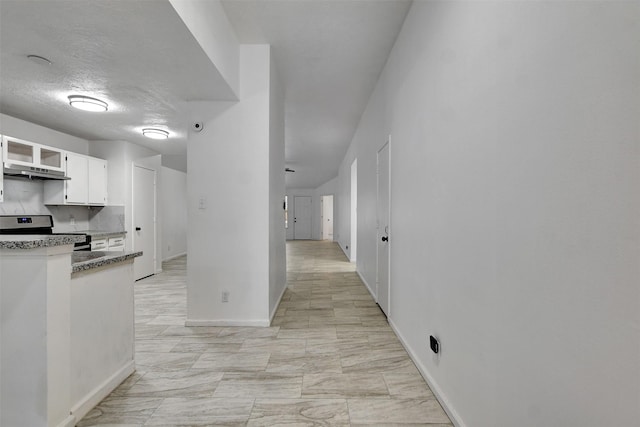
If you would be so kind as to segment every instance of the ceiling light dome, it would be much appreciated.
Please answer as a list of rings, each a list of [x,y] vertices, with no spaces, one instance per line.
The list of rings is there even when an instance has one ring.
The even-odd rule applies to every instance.
[[[76,108],[84,111],[97,112],[103,112],[108,110],[108,104],[101,100],[94,98],[86,96],[80,95],[72,95],[68,97],[70,105]]]
[[[143,135],[149,138],[154,139],[167,139],[169,136],[169,132],[166,131],[161,129],[153,128],[143,128],[142,131]]]

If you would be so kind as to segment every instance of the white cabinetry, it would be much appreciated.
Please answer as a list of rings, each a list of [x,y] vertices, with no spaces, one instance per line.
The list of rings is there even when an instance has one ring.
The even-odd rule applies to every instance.
[[[105,205],[107,201],[107,161],[99,158],[89,157],[88,160],[88,203],[92,205]]]
[[[94,251],[124,251],[125,247],[125,234],[121,235],[101,238],[92,238],[91,245],[91,250]]]
[[[109,237],[108,242],[108,251],[124,251],[125,247],[125,236],[123,235],[119,236]]]
[[[64,205],[68,204],[79,205],[105,205],[107,201],[107,161],[100,159],[75,153],[67,152],[65,155],[66,175],[71,179],[64,181],[46,181],[44,195],[45,204],[52,205]]]
[[[86,156],[73,153],[66,153],[66,174],[70,179],[66,181],[54,181],[45,183],[45,203],[51,203],[48,197],[47,190],[49,188],[58,187],[57,196],[64,196],[59,199],[60,204],[88,204],[88,160]]]
[[[4,192],[3,182],[4,178],[4,174],[0,172],[0,203],[3,202]],[[0,167],[2,167],[3,163],[3,147],[2,136],[0,136]]]
[[[2,141],[3,161],[11,164],[42,168],[57,171],[64,171],[65,165],[63,160],[64,154],[62,150],[27,141],[20,139],[7,136],[3,136]]]

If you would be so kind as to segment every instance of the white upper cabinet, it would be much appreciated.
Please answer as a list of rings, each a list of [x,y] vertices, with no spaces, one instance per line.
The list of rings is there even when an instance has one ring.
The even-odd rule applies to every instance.
[[[45,183],[48,185],[57,185],[64,184],[63,192],[64,194],[64,204],[88,204],[88,160],[87,156],[71,153],[66,153],[66,175],[71,179],[61,182],[54,181]]]
[[[70,152],[65,153],[66,176],[71,179],[63,181],[46,181],[44,187],[44,200],[46,205],[105,205],[107,202],[107,161],[105,160]]]
[[[92,205],[105,205],[107,202],[107,161],[99,158],[89,157],[88,160],[88,203]]]
[[[41,168],[58,171],[64,171],[64,152],[59,149],[3,135],[2,140],[3,161],[12,164]]]

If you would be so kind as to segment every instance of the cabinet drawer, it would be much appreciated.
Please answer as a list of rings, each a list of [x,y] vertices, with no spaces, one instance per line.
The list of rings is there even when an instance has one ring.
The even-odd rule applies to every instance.
[[[108,245],[107,243],[107,239],[97,239],[91,241],[91,250],[94,251],[98,251],[107,249]]]
[[[110,249],[116,248],[117,249],[124,249],[125,240],[125,236],[119,236],[115,237],[110,237],[108,240],[108,245]]]

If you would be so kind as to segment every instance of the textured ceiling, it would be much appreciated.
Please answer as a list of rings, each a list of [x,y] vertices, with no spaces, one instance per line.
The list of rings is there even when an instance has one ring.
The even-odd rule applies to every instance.
[[[0,112],[89,140],[125,140],[154,149],[179,165],[185,165],[187,126],[186,100],[233,100],[234,95],[168,1],[98,0],[0,0]],[[360,118],[410,6],[410,0],[223,0],[223,5],[241,43],[271,43],[281,82],[285,88],[286,164],[297,172],[287,174],[287,187],[314,188],[337,175],[339,165],[352,138]],[[65,97],[71,94],[84,94],[104,99],[110,105],[108,113],[88,113],[70,108]],[[139,131],[148,125],[170,130],[172,137],[165,141],[148,140]],[[26,58],[31,53],[51,59],[52,65],[40,65]]]
[[[151,148],[164,154],[177,155],[186,153],[187,122],[183,110],[184,101],[191,100],[233,99],[234,95],[168,1],[135,1],[125,0],[91,1],[82,0],[16,1],[0,0],[0,112],[89,140],[125,140]],[[91,113],[77,110],[69,106],[67,99],[69,94],[84,94],[105,100],[109,105],[108,113]],[[171,130],[172,138],[165,141],[154,141],[142,136],[140,130],[147,125]],[[48,58],[53,65],[42,65],[27,59],[30,53]]]
[[[380,73],[407,14],[411,2],[404,0],[350,0],[345,1],[291,0],[223,0],[223,5],[241,43],[271,43],[281,82],[285,88],[286,164],[297,172],[286,174],[287,188],[314,188],[337,176],[339,167]]]

